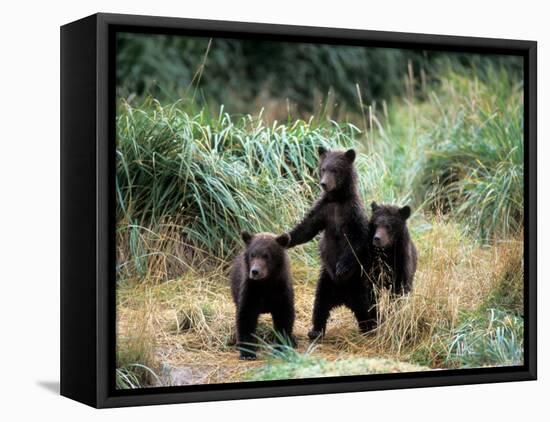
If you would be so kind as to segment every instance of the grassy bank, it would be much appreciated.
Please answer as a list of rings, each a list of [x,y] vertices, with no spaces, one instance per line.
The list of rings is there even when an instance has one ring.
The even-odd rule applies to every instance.
[[[228,382],[265,376],[270,379],[278,373],[295,372],[302,361],[305,366],[331,371],[336,368],[327,362],[363,358],[387,360],[438,369],[498,365],[520,364],[523,358],[522,317],[516,310],[522,305],[520,296],[506,306],[497,298],[487,300],[506,285],[518,290],[522,285],[521,267],[516,266],[522,255],[522,240],[503,241],[491,247],[482,247],[444,222],[432,221],[429,229],[417,238],[421,258],[414,291],[409,297],[390,302],[384,293],[381,298],[381,319],[379,327],[367,336],[360,335],[351,312],[342,307],[331,314],[326,338],[312,349],[306,335],[309,329],[318,267],[301,264],[293,258],[301,252],[292,251],[292,272],[295,280],[298,352],[289,359],[273,359],[270,350],[264,349],[259,362],[245,363],[238,361],[234,343],[234,310],[227,281],[227,269],[221,267],[205,272],[191,270],[180,278],[157,284],[139,283],[119,286],[118,297],[119,338],[122,350],[133,350],[137,356],[123,356],[143,363],[159,373],[183,369],[190,374],[183,379],[185,383],[208,382]],[[260,338],[269,340],[271,321],[267,316],[262,316],[259,331]],[[156,382],[155,378],[137,367],[148,382]],[[365,367],[345,364],[349,371]],[[511,271],[517,274],[513,280],[508,279]]]
[[[294,225],[318,194],[316,183],[317,146],[356,148],[361,193],[365,201],[410,204],[414,210],[409,227],[419,250],[419,267],[412,295],[392,302],[380,291],[380,324],[373,333],[360,337],[350,312],[339,308],[330,318],[328,336],[311,351],[306,339],[319,263],[314,242],[290,251],[296,292],[298,351],[321,374],[345,367],[347,372],[396,367],[376,361],[349,363],[348,359],[377,359],[421,367],[444,368],[518,364],[523,358],[522,334],[523,244],[523,184],[522,87],[497,70],[492,77],[482,80],[451,72],[420,95],[410,95],[386,104],[362,104],[357,125],[336,123],[321,112],[309,121],[294,120],[266,125],[261,116],[232,117],[222,111],[213,115],[205,110],[193,112],[182,103],[162,104],[148,98],[138,107],[120,100],[117,122],[117,279],[118,361],[120,385],[130,387],[143,384],[222,382],[273,377],[273,360],[246,363],[238,362],[232,341],[234,314],[227,283],[228,264],[240,247],[239,230],[280,232]],[[296,362],[280,360],[280,374],[296,373]]]

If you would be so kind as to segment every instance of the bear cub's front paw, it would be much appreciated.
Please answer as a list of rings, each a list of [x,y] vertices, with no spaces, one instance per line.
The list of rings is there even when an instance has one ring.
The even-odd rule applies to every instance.
[[[323,335],[323,331],[311,329],[308,333],[308,338],[311,340],[315,340],[322,337]]]
[[[251,352],[245,352],[241,351],[239,359],[242,360],[256,360],[257,358],[256,354]]]

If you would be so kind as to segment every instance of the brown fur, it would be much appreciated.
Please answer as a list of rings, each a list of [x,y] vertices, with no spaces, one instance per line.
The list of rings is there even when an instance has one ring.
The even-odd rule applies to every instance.
[[[286,338],[293,342],[292,332],[295,317],[294,304],[294,296],[286,248],[290,240],[288,235],[284,234],[277,237],[270,233],[261,233],[254,235],[243,231],[242,237],[247,249],[236,257],[231,273],[231,289],[234,302],[236,306],[236,323],[237,345],[240,350],[240,359],[252,359],[256,358],[255,345],[256,341],[254,337],[259,315],[263,313],[271,313],[275,331],[279,333],[279,338]]]
[[[320,251],[322,266],[317,287],[313,313],[313,326],[308,335],[311,339],[323,334],[331,309],[340,305],[344,305],[351,309],[355,315],[361,331],[366,331],[372,327],[375,317],[370,311],[372,300],[372,290],[366,279],[366,272],[368,253],[367,231],[368,221],[356,185],[356,174],[353,163],[355,159],[355,151],[351,149],[346,151],[329,151],[319,147],[320,162],[319,167],[320,185],[324,192],[302,221],[290,231],[290,247],[308,242],[321,232]]]
[[[417,250],[410,237],[406,222],[412,210],[407,206],[401,208],[390,205],[379,205],[373,202],[371,208],[373,213],[369,225],[369,241],[371,248],[372,266],[369,272],[372,280],[382,286],[389,288],[396,294],[405,294],[410,292],[412,288],[417,265]]]

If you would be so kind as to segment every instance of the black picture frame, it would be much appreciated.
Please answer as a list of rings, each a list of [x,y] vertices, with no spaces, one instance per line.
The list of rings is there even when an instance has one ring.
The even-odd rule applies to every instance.
[[[531,380],[537,378],[537,319],[536,298],[537,222],[536,185],[537,43],[532,41],[481,38],[233,22],[98,13],[61,27],[61,395],[98,408],[173,403],[298,395]],[[524,59],[525,219],[525,284],[524,306],[525,312],[524,366],[450,370],[409,373],[193,386],[148,388],[136,390],[114,390],[115,356],[115,312],[114,175],[115,148],[114,135],[115,100],[114,35],[117,31],[151,33],[184,34],[373,46],[519,55]]]

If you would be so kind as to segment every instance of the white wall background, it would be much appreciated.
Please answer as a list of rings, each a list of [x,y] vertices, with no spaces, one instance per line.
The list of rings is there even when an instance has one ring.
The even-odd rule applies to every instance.
[[[2,198],[0,225],[1,336],[0,357],[0,416],[3,420],[50,419],[85,421],[98,417],[104,420],[157,420],[177,418],[181,420],[247,420],[278,421],[282,419],[337,420],[348,418],[371,421],[392,420],[452,421],[546,419],[549,413],[548,351],[549,311],[542,302],[547,302],[549,270],[543,267],[550,249],[544,239],[550,239],[549,225],[544,219],[550,213],[546,182],[550,183],[549,119],[550,107],[550,35],[547,10],[543,1],[481,1],[464,0],[362,1],[340,0],[331,2],[287,0],[259,1],[232,0],[174,1],[161,0],[79,1],[32,1],[17,0],[2,3],[0,85],[0,178]],[[539,382],[530,382],[362,393],[165,406],[96,411],[61,397],[55,391],[59,367],[59,26],[98,11],[259,22],[490,37],[533,39],[539,42],[539,340]]]

